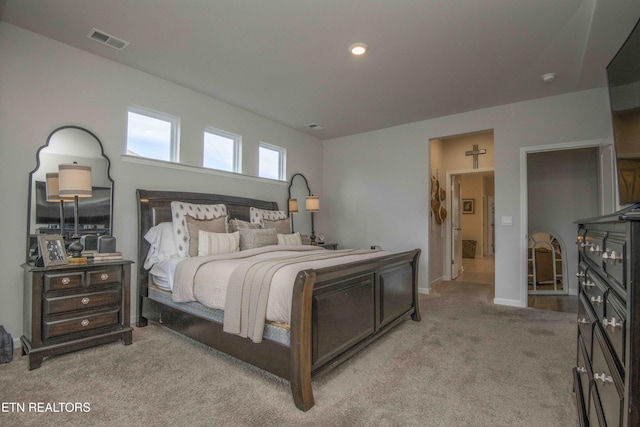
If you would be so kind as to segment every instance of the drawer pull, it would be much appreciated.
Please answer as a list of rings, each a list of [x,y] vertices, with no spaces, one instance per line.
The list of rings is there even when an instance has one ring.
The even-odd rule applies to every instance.
[[[576,369],[580,374],[584,374],[588,372],[587,371],[585,367],[577,367]]]
[[[90,323],[91,322],[87,319],[85,319],[81,321],[81,325],[84,327],[88,326]]]
[[[585,318],[580,318],[582,319],[578,319],[578,323],[583,324],[590,324],[590,322]]]
[[[578,272],[577,274],[576,272],[576,277],[581,278],[579,277],[584,277],[585,275],[585,273],[583,272]]]
[[[611,320],[604,318],[602,323],[605,327],[610,326],[614,329],[617,327],[622,328],[624,322],[616,320],[616,318],[612,316]]]
[[[582,285],[584,286],[582,287],[589,288],[597,286],[592,282],[588,280],[586,280]]]
[[[91,300],[87,297],[83,297],[85,298],[82,298],[81,303],[84,305],[88,304],[90,301]]]
[[[102,273],[100,276],[100,279],[104,281],[108,279],[109,277],[110,276],[106,273]]]
[[[599,297],[591,297],[591,299],[590,299],[592,303],[601,304],[603,303],[601,296],[597,296]]]
[[[61,280],[61,283],[65,285],[69,284],[71,280],[67,277],[63,277]]]
[[[591,244],[589,250],[590,252],[595,254],[600,253],[602,252],[598,244],[595,245]]]
[[[602,381],[603,384],[609,383],[613,383],[613,379],[612,376],[608,376],[604,373],[600,374],[596,373],[595,375],[594,373],[594,380],[599,381],[597,380]]]

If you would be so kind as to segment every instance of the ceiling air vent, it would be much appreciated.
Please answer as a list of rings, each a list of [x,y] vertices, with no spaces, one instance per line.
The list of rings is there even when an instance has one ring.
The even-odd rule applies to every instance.
[[[315,130],[321,130],[322,128],[322,126],[316,123],[310,123],[306,125],[307,128]]]
[[[126,48],[130,43],[123,40],[113,36],[95,28],[93,28],[87,37],[93,40],[101,43],[118,50],[122,50]]]

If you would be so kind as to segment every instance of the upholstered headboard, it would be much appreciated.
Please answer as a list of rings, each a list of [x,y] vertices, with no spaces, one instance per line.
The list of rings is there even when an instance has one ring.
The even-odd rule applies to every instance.
[[[148,273],[144,268],[144,262],[150,246],[144,237],[150,228],[162,222],[168,222],[172,221],[171,208],[171,201],[180,201],[195,204],[225,204],[229,217],[249,221],[249,213],[250,207],[269,210],[278,210],[278,202],[271,202],[254,199],[223,195],[187,192],[159,191],[138,189],[136,192],[138,204],[138,285],[139,295],[147,295]]]

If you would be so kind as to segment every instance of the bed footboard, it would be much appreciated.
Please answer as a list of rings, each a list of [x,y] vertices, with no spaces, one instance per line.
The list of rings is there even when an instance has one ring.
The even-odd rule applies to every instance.
[[[410,317],[415,321],[421,321],[418,303],[418,265],[420,250],[416,250],[392,255],[370,262],[360,262],[338,267],[304,271],[298,274],[295,282],[291,322],[291,352],[290,383],[295,404],[300,410],[307,411],[315,404],[311,384],[312,379],[332,369],[364,348],[399,323]]]

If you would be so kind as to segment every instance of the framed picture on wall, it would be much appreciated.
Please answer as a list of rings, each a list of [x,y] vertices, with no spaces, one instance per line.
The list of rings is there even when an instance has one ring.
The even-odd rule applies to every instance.
[[[64,265],[68,264],[65,249],[65,244],[62,236],[57,234],[45,234],[38,236],[39,249],[44,263],[44,267],[59,265]]]
[[[465,214],[473,214],[474,212],[474,199],[462,199],[462,213]]]

